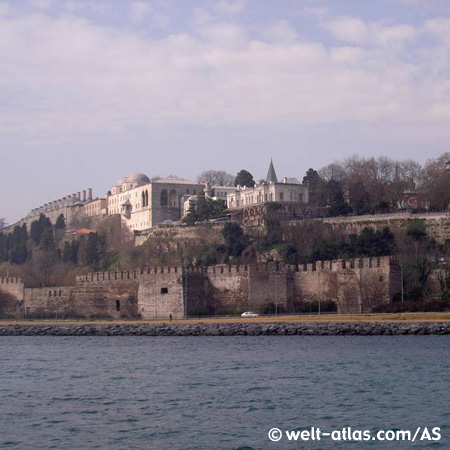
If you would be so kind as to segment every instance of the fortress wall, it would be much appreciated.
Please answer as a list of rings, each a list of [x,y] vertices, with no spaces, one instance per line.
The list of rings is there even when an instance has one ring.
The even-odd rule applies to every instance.
[[[17,300],[23,300],[24,292],[24,283],[20,278],[16,277],[2,277],[0,280],[0,291],[5,292],[13,296]]]
[[[76,276],[76,285],[82,286],[83,285],[97,285],[102,286],[107,285],[128,283],[131,284],[135,283],[136,284],[140,281],[138,280],[144,269],[140,270],[115,271],[99,272],[94,272],[83,275]]]
[[[427,214],[398,214],[374,215],[332,218],[323,219],[323,223],[329,223],[334,227],[342,230],[348,233],[360,233],[364,227],[368,227],[380,230],[387,226],[392,230],[401,229],[405,230],[409,223],[416,220],[424,220],[429,236],[435,239],[440,243],[444,243],[446,239],[450,239],[450,216],[445,213],[429,213]]]
[[[148,271],[141,275],[138,291],[138,313],[143,319],[160,318],[169,318],[171,314],[173,318],[183,318],[185,314],[184,306],[183,273],[182,268],[175,267],[173,268],[162,268]]]
[[[138,270],[92,273],[78,277],[75,286],[37,289],[25,289],[24,312],[31,317],[49,315],[84,317],[141,317],[145,319],[168,318],[182,318],[186,315],[222,315],[245,311],[264,313],[269,309],[290,312],[295,312],[303,301],[333,300],[341,313],[370,312],[379,302],[388,302],[400,289],[401,280],[398,265],[393,258],[366,258],[349,261],[320,261],[313,264],[299,265],[288,265],[281,263],[273,263],[237,266],[218,265],[204,268],[190,269],[178,267],[143,268]]]
[[[292,311],[294,303],[295,296],[294,273],[291,267],[283,264],[274,262],[266,265],[258,266],[250,266],[249,279],[249,309],[255,312],[263,313],[268,306],[275,307],[279,311]]]
[[[294,276],[295,298],[296,303],[304,301],[332,300],[337,304],[338,312],[343,313],[349,313],[370,312],[379,302],[389,302],[400,289],[400,278],[398,274],[398,265],[389,256],[380,258],[366,258],[350,261],[340,260],[336,261],[318,262],[314,265],[300,266]]]
[[[23,309],[24,316],[29,318],[36,317],[70,317],[93,318],[107,317],[116,318],[129,318],[138,316],[137,303],[137,291],[136,287],[128,284],[117,284],[109,286],[85,286],[34,288],[26,288]]]
[[[74,287],[46,287],[44,288],[26,288],[24,295],[23,314],[25,318],[42,317],[65,317],[73,314],[70,303],[70,294]]]
[[[134,318],[139,317],[138,306],[138,287],[136,284],[122,283],[116,283],[110,286],[88,287],[76,287],[72,290],[70,299],[73,310],[76,316],[81,317],[88,317]]]
[[[21,279],[17,277],[4,277],[0,279],[0,318],[14,318],[20,315],[24,292],[24,285]]]
[[[229,314],[237,311],[248,310],[250,306],[249,301],[249,277],[248,266],[234,266],[219,265],[206,268],[205,273],[206,296],[210,303],[214,313],[221,314]],[[188,273],[188,284],[190,278]]]

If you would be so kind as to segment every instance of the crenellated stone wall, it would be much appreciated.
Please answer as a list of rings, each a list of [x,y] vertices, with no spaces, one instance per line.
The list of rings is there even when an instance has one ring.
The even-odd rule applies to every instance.
[[[21,278],[15,277],[2,277],[0,280],[0,291],[5,292],[9,294],[18,300],[20,300],[23,298],[24,288],[24,284]]]
[[[179,267],[167,267],[169,268],[148,269],[141,274],[140,279],[138,293],[138,302],[139,314],[143,319],[174,318],[182,318],[185,316],[183,275],[183,269]]]
[[[308,264],[296,273],[294,278],[296,303],[305,301],[331,300],[336,303],[338,312],[347,313],[369,312],[380,303],[388,303],[401,289],[401,278],[398,263],[394,258],[386,257],[379,258],[365,258],[347,261],[342,260],[332,261],[319,261],[314,264]]]
[[[303,265],[288,265],[281,263],[272,263],[236,266],[220,265],[202,268],[165,267],[120,271],[91,273],[77,277],[74,287],[23,288],[21,280],[3,282],[20,302],[22,315],[26,317],[99,317],[156,319],[161,318],[179,318],[195,315],[215,315],[232,314],[248,311],[262,313],[271,311],[286,312],[297,312],[303,302],[332,300],[340,313],[369,312],[381,302],[389,302],[400,289],[400,277],[398,265],[395,259],[388,257],[341,261],[327,261]]]

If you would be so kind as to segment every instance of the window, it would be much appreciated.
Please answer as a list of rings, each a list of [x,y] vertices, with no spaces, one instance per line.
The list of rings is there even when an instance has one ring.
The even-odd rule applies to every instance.
[[[280,201],[284,201],[284,193],[282,192],[280,192]]]
[[[177,194],[175,190],[171,190],[169,196],[169,203],[171,207],[176,207],[178,202],[177,201]]]
[[[163,206],[167,206],[168,204],[168,193],[166,189],[163,189],[161,193],[160,201],[160,205]]]
[[[48,296],[51,297],[52,293],[50,290]]]
[[[163,287],[162,289],[161,287],[161,294],[168,294],[168,289],[167,287]]]
[[[118,313],[120,310],[120,300],[116,300],[115,303],[115,308]]]

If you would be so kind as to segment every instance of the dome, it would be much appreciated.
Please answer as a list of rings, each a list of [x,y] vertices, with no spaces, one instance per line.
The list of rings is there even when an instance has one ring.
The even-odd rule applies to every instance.
[[[128,177],[124,177],[122,178],[116,182],[115,186],[120,186],[126,182],[127,178]]]
[[[150,179],[145,174],[141,173],[135,173],[133,174],[132,174],[127,177],[125,182],[133,184],[141,185],[145,184],[150,183]]]

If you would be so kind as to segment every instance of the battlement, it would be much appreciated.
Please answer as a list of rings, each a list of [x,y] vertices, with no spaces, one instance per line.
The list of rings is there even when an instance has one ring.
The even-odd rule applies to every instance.
[[[157,267],[149,267],[131,270],[119,271],[94,272],[83,275],[76,276],[76,284],[101,284],[111,282],[137,282],[141,277],[149,275],[162,275],[190,273],[193,274],[198,273],[214,275],[220,275],[245,273],[250,271],[255,272],[265,272],[276,273],[299,272],[334,271],[341,270],[376,269],[382,267],[388,267],[396,262],[392,257],[386,256],[375,258],[363,258],[347,260],[319,261],[312,263],[296,265],[291,265],[280,262],[275,262],[261,263],[249,265],[217,265],[205,267],[192,267],[186,268],[173,266]]]
[[[390,256],[382,256],[384,257],[365,258],[361,258],[345,260],[317,261],[315,263],[298,265],[298,271],[303,272],[326,271],[331,271],[351,269],[351,270],[366,269],[376,269],[382,267],[388,267],[396,264],[396,259]]]
[[[120,281],[125,282],[131,282],[138,281],[141,276],[153,274],[168,274],[181,273],[182,269],[181,267],[148,267],[139,269],[119,271],[93,272],[76,276],[76,284],[101,284],[103,283]]]
[[[10,284],[22,285],[23,283],[22,279],[18,277],[3,277],[1,278],[0,279],[0,284],[5,285],[5,284],[12,285]]]

